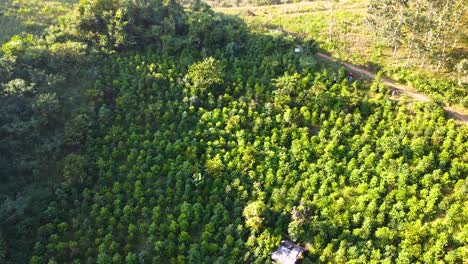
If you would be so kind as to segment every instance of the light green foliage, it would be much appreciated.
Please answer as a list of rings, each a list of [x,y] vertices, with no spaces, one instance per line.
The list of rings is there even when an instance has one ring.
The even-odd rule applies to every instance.
[[[243,211],[243,215],[245,218],[245,224],[246,226],[251,228],[256,231],[259,231],[262,226],[266,209],[266,207],[264,203],[260,201],[256,201],[248,204],[246,206]]]
[[[206,163],[205,167],[208,174],[213,176],[218,177],[222,176],[224,166],[219,156],[216,156],[212,158],[207,160]]]
[[[5,55],[6,57],[10,57],[14,56],[19,53],[24,53],[29,46],[31,46],[34,41],[34,39],[33,35],[29,34],[23,36],[17,35],[11,38],[11,40],[6,43],[2,45],[2,51]]]
[[[45,28],[57,22],[57,18],[67,13],[74,4],[78,2],[77,0],[2,0],[0,4],[0,44],[4,43],[9,40],[12,36],[22,33],[30,33],[34,35],[40,35]]]
[[[187,76],[190,82],[192,82],[195,90],[191,92],[194,95],[203,95],[207,92],[220,93],[214,89],[223,83],[223,69],[221,63],[215,59],[210,57],[200,62],[194,64],[190,66],[188,72]]]
[[[33,85],[27,85],[24,79],[13,79],[7,83],[3,86],[3,90],[6,94],[11,95],[22,95],[24,94],[32,91],[34,87]]]
[[[205,2],[209,3],[211,6],[220,7],[230,7],[249,6],[261,6],[274,5],[290,3],[295,3],[303,1],[301,0],[209,0]]]
[[[126,44],[127,41],[125,32],[125,28],[129,22],[125,20],[126,12],[123,1],[103,0],[85,0],[80,2],[78,10],[79,12],[79,18],[77,22],[77,27],[80,33],[83,37],[92,41],[97,45],[101,46],[106,49],[112,49],[120,47]]]

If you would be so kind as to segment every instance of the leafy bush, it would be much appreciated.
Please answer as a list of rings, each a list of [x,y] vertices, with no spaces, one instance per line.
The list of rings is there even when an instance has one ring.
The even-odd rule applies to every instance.
[[[63,176],[65,180],[68,184],[79,184],[84,182],[87,176],[87,163],[85,157],[82,156],[77,154],[71,153],[73,154],[69,154],[64,158],[63,162],[64,162]]]

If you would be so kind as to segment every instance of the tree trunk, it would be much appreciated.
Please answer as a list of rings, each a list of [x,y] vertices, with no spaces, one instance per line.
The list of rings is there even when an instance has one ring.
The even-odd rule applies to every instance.
[[[400,40],[401,36],[401,29],[403,21],[403,17],[404,7],[403,5],[400,5],[400,14],[398,27],[396,28],[395,35],[395,41],[393,53],[393,58],[395,58],[397,53],[398,45],[398,41]]]
[[[408,47],[407,56],[406,66],[408,66],[410,62],[411,56],[412,58],[412,54],[413,40],[411,36],[410,42],[410,46]]]
[[[425,66],[425,62],[427,55],[428,51],[431,50],[432,46],[431,44],[432,38],[432,33],[428,31],[427,31],[425,35],[424,42],[424,48],[422,60],[420,68]]]
[[[425,61],[427,52],[425,51],[423,55],[422,62],[420,66],[420,67],[424,67],[425,65]]]
[[[332,41],[333,31],[333,23],[334,25],[333,16],[333,0],[329,0],[330,6],[330,15],[329,32],[329,43],[333,42]]]
[[[456,37],[453,42],[452,47],[453,49],[456,48],[456,47],[458,43],[459,39],[460,38]]]
[[[442,58],[443,59],[445,59],[446,49],[446,38],[444,38],[443,43],[443,47],[441,56],[439,56],[438,62],[436,70],[437,74],[439,72],[441,65]]]
[[[407,60],[406,65],[408,66],[412,57],[413,51],[413,44],[415,37],[418,24],[419,13],[420,9],[420,0],[418,0],[417,3],[416,8],[416,12],[414,18],[414,24],[413,22],[410,26],[410,33],[411,31],[410,40],[409,38],[410,45],[408,48]]]

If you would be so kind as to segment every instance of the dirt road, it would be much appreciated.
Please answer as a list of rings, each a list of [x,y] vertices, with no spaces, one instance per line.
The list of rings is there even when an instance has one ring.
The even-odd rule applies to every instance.
[[[425,102],[429,102],[432,100],[430,98],[424,95],[417,92],[412,91],[410,87],[396,82],[387,78],[382,77],[381,79],[383,84],[397,90],[399,94],[403,94],[408,96],[416,101]],[[318,57],[331,62],[335,62],[340,64],[351,70],[352,72],[357,73],[365,78],[371,79],[375,79],[375,73],[369,71],[363,68],[358,67],[351,64],[335,60],[330,56],[319,52],[315,54]],[[463,112],[453,109],[452,107],[447,106],[443,108],[447,113],[448,117],[455,119],[459,123],[463,124],[468,125],[468,112],[465,111]],[[270,29],[279,30],[294,37],[298,40],[302,39],[304,36],[304,34],[300,34],[296,32],[289,31],[280,26],[274,25],[268,23],[264,23],[263,26]],[[253,7],[244,7],[239,9],[256,9]],[[283,7],[287,7],[289,5],[280,5]],[[291,4],[291,6],[295,6],[298,4]],[[237,9],[235,8],[225,8],[228,9]],[[222,8],[218,8],[217,10],[224,9]]]
[[[430,98],[422,94],[411,91],[409,87],[386,78],[381,77],[383,85],[385,85],[397,90],[400,94],[404,94],[412,98],[417,101],[426,102],[431,102]],[[330,62],[335,62],[339,63],[344,66],[350,70],[354,73],[357,73],[362,76],[369,79],[374,79],[375,74],[365,69],[343,62],[339,62],[327,55],[319,52],[315,55]],[[468,114],[464,114],[453,109],[453,108],[446,106],[444,108],[448,115],[453,118],[466,125],[468,124]]]

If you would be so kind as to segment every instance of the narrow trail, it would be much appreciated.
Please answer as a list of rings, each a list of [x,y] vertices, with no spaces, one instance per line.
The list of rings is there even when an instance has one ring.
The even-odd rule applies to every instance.
[[[407,86],[396,82],[387,78],[382,77],[381,79],[383,84],[397,90],[399,94],[403,94],[410,97],[416,101],[425,102],[430,102],[431,100],[430,98],[422,94],[414,92]],[[344,66],[353,72],[358,74],[368,79],[374,79],[376,74],[367,70],[353,65],[348,63],[338,61],[327,55],[319,52],[316,55],[316,56],[331,62],[335,62],[340,64]],[[447,106],[443,108],[447,113],[449,117],[451,117],[455,119],[461,123],[468,125],[468,114],[464,114],[455,110],[451,107]]]
[[[394,81],[387,78],[381,77],[382,83],[385,85],[397,90],[399,94],[403,94],[408,96],[415,100],[421,102],[429,102],[432,100],[425,95],[413,91],[410,87]],[[367,79],[374,79],[376,74],[363,68],[347,63],[340,61],[334,59],[330,56],[320,52],[314,54],[318,57],[328,61],[338,63],[344,66],[353,72],[358,74]],[[449,117],[455,119],[459,123],[466,125],[468,125],[468,114],[460,112],[449,106],[445,106],[444,109]],[[303,34],[298,34],[300,33],[290,31],[280,27],[272,25],[267,23],[263,25],[265,27],[269,29],[280,30],[283,32],[292,36],[297,40],[303,38]]]

